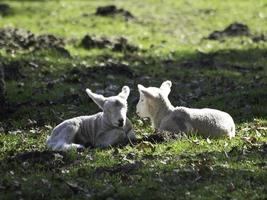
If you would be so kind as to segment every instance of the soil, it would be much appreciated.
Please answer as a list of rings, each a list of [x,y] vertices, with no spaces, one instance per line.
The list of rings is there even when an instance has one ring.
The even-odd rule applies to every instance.
[[[126,20],[135,18],[132,13],[124,9],[120,8],[118,8],[114,5],[106,5],[108,6],[104,6],[98,7],[95,14],[101,16],[113,16],[118,15],[123,16]]]
[[[129,44],[128,40],[124,37],[121,37],[117,38],[113,44],[113,46],[112,50],[117,51],[123,51],[134,52],[138,50],[138,47],[132,44]]]
[[[87,49],[96,48],[106,48],[112,45],[112,43],[109,39],[105,37],[101,37],[99,38],[93,37],[89,35],[85,35],[81,42],[81,46]]]
[[[109,39],[111,38],[104,37],[96,38],[98,37],[93,37],[89,35],[85,35],[82,40],[80,45],[84,48],[86,49],[99,48],[110,48],[114,51],[118,51],[123,52],[123,51],[134,52],[138,50],[138,47],[134,45],[129,43],[129,41],[124,37],[119,37],[114,39],[116,40]]]
[[[207,37],[203,39],[216,40],[222,40],[226,37],[227,37],[246,36],[251,38],[253,42],[263,42],[267,41],[267,36],[262,33],[260,34],[252,34],[249,28],[246,24],[235,22],[226,27],[224,30],[217,30],[211,33],[208,37]]]
[[[248,26],[244,24],[236,22],[234,23],[233,23],[228,26],[223,30],[219,31],[217,30],[211,33],[207,38],[207,39],[214,40],[219,40],[225,37],[243,36],[249,36],[250,34],[250,30]]]
[[[64,48],[65,44],[65,40],[62,38],[51,34],[35,35],[31,32],[27,30],[15,28],[1,28],[0,31],[0,48],[4,48],[8,51],[25,50],[32,50],[32,51],[41,49],[45,49],[49,48],[55,50],[63,55],[69,56],[70,55],[68,51]]]
[[[267,36],[263,34],[259,34],[261,35],[256,35],[252,37],[252,41],[257,43],[258,42],[263,42],[267,41]]]

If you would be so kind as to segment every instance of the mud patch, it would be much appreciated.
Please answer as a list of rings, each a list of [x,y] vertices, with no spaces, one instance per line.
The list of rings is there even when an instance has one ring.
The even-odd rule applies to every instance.
[[[134,45],[129,43],[128,39],[124,37],[119,37],[112,40],[112,39],[105,37],[99,37],[99,38],[88,35],[85,35],[82,40],[80,44],[80,46],[81,46],[86,49],[99,48],[109,48],[113,50],[114,51],[124,51],[133,52],[138,50],[138,47]]]
[[[122,16],[127,20],[135,18],[132,13],[124,9],[120,8],[118,8],[114,5],[108,5],[106,6],[102,6],[97,8],[95,15],[102,16],[115,16],[117,15]]]
[[[0,48],[4,48],[8,51],[25,50],[29,50],[34,51],[32,50],[46,49],[48,48],[53,49],[61,53],[63,52],[63,55],[69,55],[68,51],[64,48],[65,44],[65,40],[62,38],[51,34],[35,35],[31,32],[23,29],[13,28],[1,28],[0,31]]]
[[[215,40],[219,40],[224,38],[225,37],[245,36],[249,36],[250,34],[250,30],[248,26],[244,24],[236,22],[234,23],[233,23],[228,26],[223,30],[219,31],[217,30],[211,33],[206,39]]]
[[[10,6],[9,5],[4,3],[0,3],[0,16],[7,16],[11,14],[12,14],[12,10]]]

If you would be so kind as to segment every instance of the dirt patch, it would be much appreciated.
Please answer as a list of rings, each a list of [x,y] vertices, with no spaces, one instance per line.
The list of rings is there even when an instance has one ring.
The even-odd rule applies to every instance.
[[[266,42],[267,40],[267,36],[263,34],[258,35],[252,36],[252,41],[257,43],[258,42]]]
[[[249,36],[250,35],[250,31],[248,26],[244,24],[236,22],[234,23],[233,23],[228,26],[223,30],[219,31],[217,30],[211,33],[206,39],[215,40],[219,40],[224,38],[225,37],[245,36]]]
[[[133,52],[138,50],[138,47],[134,45],[129,43],[128,39],[124,37],[120,37],[116,38],[113,40],[109,38],[105,37],[99,37],[99,38],[88,35],[85,35],[82,40],[80,45],[84,48],[86,49],[99,48],[109,48],[113,50],[114,51],[124,51]]]
[[[267,36],[262,33],[260,34],[252,34],[249,28],[246,24],[235,22],[226,27],[224,30],[217,30],[211,33],[208,37],[207,37],[203,39],[216,40],[222,40],[227,37],[245,36],[250,37],[252,41],[256,43],[259,42],[263,42],[267,41]]]
[[[8,51],[25,50],[31,50],[48,49],[46,48],[54,49],[60,53],[64,52],[63,53],[63,55],[69,55],[68,51],[64,48],[65,44],[65,40],[62,38],[51,34],[35,35],[31,32],[23,29],[13,28],[1,28],[0,31],[0,48],[4,48]]]
[[[128,38],[122,37],[118,37],[120,38],[116,38],[115,43],[114,41],[112,50],[117,51],[123,51],[134,52],[138,50],[138,47],[134,45],[129,43],[127,39]]]
[[[110,167],[99,167],[95,170],[95,174],[97,175],[105,173],[114,174],[127,174],[142,167],[143,166],[142,162],[136,162],[132,163],[124,164],[120,164]]]
[[[165,131],[155,131],[154,133],[147,136],[145,136],[140,140],[145,141],[153,143],[152,144],[168,142],[173,140],[177,140],[182,138],[185,135],[181,133],[176,133]]]
[[[108,47],[112,45],[112,43],[109,39],[105,37],[101,37],[99,38],[93,37],[89,35],[85,35],[81,42],[81,46],[87,49],[96,48],[104,48]]]
[[[135,18],[132,13],[124,9],[120,8],[118,8],[114,5],[108,5],[106,6],[102,6],[97,8],[95,15],[102,16],[114,16],[118,15],[123,16],[126,20]]]
[[[131,142],[133,143],[133,144],[138,146],[139,145],[145,142],[145,143],[147,142],[151,144],[156,144],[160,143],[169,142],[173,140],[178,140],[187,136],[183,133],[176,133],[165,131],[155,131],[153,134],[147,135],[141,138]]]
[[[9,5],[4,3],[0,3],[0,15],[2,16],[6,16],[12,14],[12,10],[10,6]]]

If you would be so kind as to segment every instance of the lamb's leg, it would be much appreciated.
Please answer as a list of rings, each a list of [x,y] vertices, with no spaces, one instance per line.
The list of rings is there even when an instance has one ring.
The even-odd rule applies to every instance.
[[[72,143],[74,137],[77,133],[79,129],[79,127],[76,123],[72,123],[66,122],[57,127],[53,130],[52,134],[48,139],[47,143],[48,147],[53,149],[54,150],[58,150],[63,151],[68,150],[74,148],[79,149],[84,148],[84,146],[79,144],[76,144]]]
[[[137,140],[137,139],[133,130],[134,129],[130,130],[127,134],[127,141],[131,144],[135,143]]]
[[[134,131],[131,121],[127,118],[126,126],[125,130],[126,132],[127,140],[131,141],[129,142],[136,141],[136,137]]]
[[[64,143],[66,144],[61,145],[61,149],[64,150],[74,149],[81,150],[85,148],[83,145],[79,144],[71,143],[72,144],[68,144]]]
[[[95,142],[95,146],[97,147],[104,148],[117,144],[121,142],[123,142],[126,137],[125,131],[121,130],[114,129],[109,131],[100,133],[97,137]]]

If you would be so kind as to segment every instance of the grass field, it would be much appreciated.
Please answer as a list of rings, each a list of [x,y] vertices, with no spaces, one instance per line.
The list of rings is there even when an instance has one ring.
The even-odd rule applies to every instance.
[[[0,5],[0,67],[4,68],[7,94],[4,110],[0,116],[0,199],[176,199],[267,199],[267,19],[267,0],[226,0],[222,1],[210,0],[159,0],[129,1],[117,0],[61,1],[35,0],[0,1],[0,4],[10,5],[4,12]],[[167,79],[173,82],[170,98],[174,105],[202,108],[209,107],[223,110],[233,115],[237,128],[237,135],[233,140],[225,139],[210,140],[196,136],[192,136],[158,143],[150,142],[105,149],[87,149],[83,152],[53,152],[46,148],[45,141],[54,126],[67,118],[96,113],[99,108],[86,96],[85,87],[108,96],[118,93],[123,85],[128,85],[131,89],[129,100],[129,117],[133,123],[138,138],[144,138],[153,133],[149,121],[142,121],[135,115],[135,106],[138,100],[137,83],[147,86],[158,86]],[[97,7],[111,4],[130,12],[134,17],[129,17],[123,10],[112,16],[103,16],[95,15]],[[90,48],[85,47],[80,43],[86,34],[93,36],[93,40],[101,43]],[[103,46],[101,37],[106,37],[109,44]],[[215,30],[224,32],[216,33],[216,39],[209,37]],[[235,24],[236,29],[225,30],[231,24]],[[117,39],[123,36],[127,39]]]

